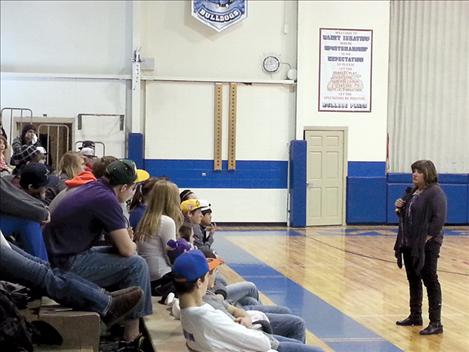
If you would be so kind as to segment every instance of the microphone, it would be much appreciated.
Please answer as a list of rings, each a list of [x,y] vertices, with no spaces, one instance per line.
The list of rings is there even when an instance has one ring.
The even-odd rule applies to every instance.
[[[405,202],[409,201],[412,197],[412,192],[413,188],[411,187],[407,187],[405,191],[405,193],[403,197],[402,198],[403,201]],[[396,214],[399,215],[400,213],[401,208],[396,207],[395,210]]]

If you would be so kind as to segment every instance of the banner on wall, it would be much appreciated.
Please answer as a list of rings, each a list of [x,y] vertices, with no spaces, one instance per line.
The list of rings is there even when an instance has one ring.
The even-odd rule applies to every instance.
[[[318,97],[318,111],[329,112],[371,112],[372,97],[371,93],[372,63],[372,47],[373,31],[358,29],[338,29],[320,28],[319,92]]]
[[[247,0],[192,0],[192,16],[212,28],[219,32],[242,20],[247,17]]]

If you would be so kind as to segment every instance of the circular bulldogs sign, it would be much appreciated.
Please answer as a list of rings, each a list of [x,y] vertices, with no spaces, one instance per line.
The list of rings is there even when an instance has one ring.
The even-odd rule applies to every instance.
[[[192,0],[192,16],[219,32],[238,22],[247,17],[247,0]]]

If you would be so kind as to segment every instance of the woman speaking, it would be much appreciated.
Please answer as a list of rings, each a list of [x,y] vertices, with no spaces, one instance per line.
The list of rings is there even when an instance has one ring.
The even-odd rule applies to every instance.
[[[412,179],[414,187],[409,190],[404,197],[396,200],[395,205],[400,218],[399,231],[394,249],[399,264],[401,265],[403,256],[410,292],[410,314],[406,319],[396,322],[397,325],[404,326],[422,325],[422,299],[423,293],[422,280],[427,289],[429,308],[429,316],[430,324],[424,329],[420,331],[421,335],[439,334],[443,332],[443,327],[441,323],[441,306],[442,302],[441,289],[437,273],[437,264],[443,239],[443,226],[446,218],[447,206],[446,196],[438,184],[438,178],[436,168],[431,160],[418,160],[411,165],[412,173]]]

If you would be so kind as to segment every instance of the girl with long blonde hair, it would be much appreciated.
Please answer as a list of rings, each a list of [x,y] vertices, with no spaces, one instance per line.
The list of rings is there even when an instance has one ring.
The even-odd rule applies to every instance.
[[[66,187],[63,181],[71,179],[78,175],[84,171],[84,160],[82,156],[77,152],[68,151],[62,156],[58,164],[57,173],[61,181],[60,190]]]
[[[152,281],[160,279],[164,275],[171,271],[171,267],[167,252],[167,247],[166,245],[169,240],[176,240],[176,234],[183,221],[183,217],[180,208],[179,190],[175,184],[166,180],[157,180],[150,193],[147,207],[142,219],[139,223],[136,230],[135,239],[137,243],[137,252],[147,261],[150,271],[150,276]]]

